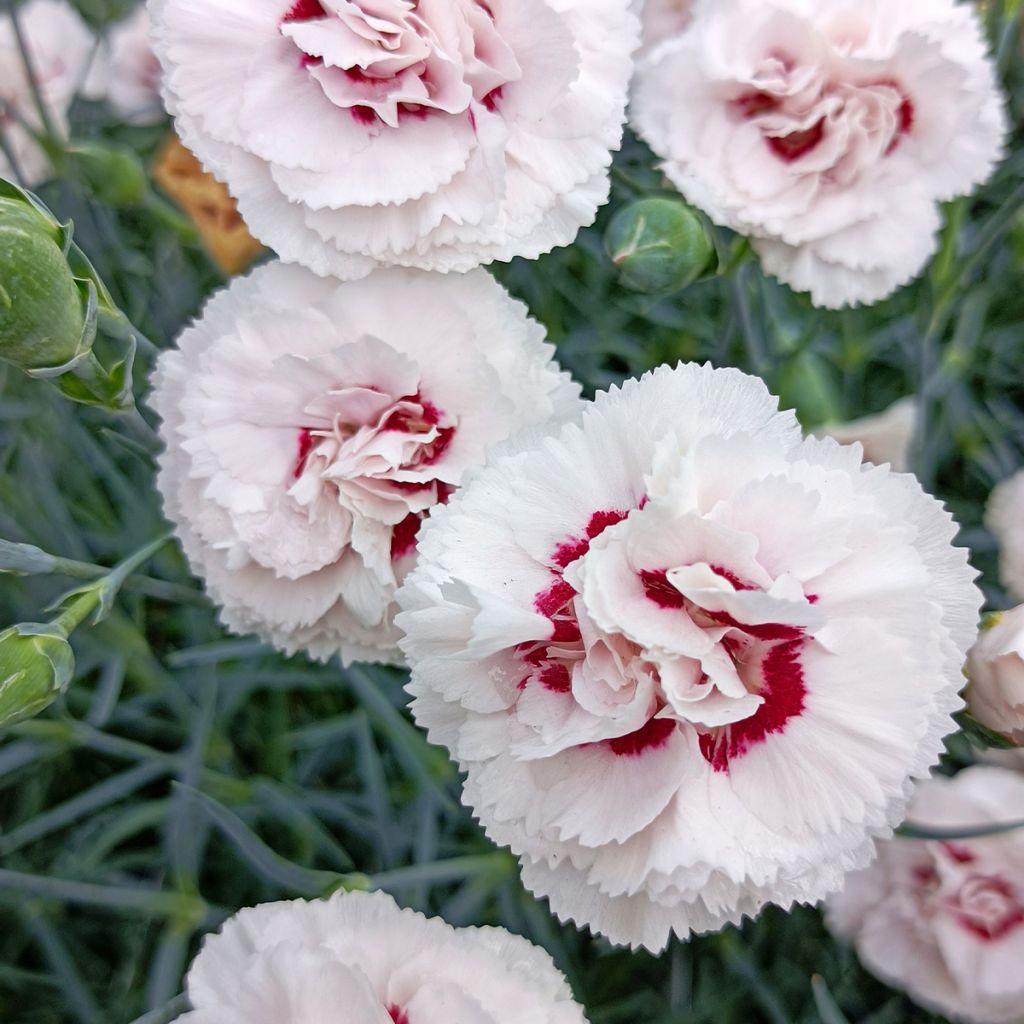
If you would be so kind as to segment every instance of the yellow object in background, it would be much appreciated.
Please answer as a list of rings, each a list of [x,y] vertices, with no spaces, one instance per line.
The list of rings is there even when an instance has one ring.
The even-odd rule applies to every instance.
[[[237,274],[246,269],[263,251],[263,247],[249,232],[237,209],[235,201],[224,185],[204,170],[197,159],[173,134],[160,148],[153,169],[153,178],[156,184],[174,199],[196,226],[211,257],[221,270],[230,275]]]

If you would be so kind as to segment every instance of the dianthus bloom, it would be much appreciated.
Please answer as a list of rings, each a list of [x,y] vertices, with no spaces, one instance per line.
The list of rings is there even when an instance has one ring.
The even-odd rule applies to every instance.
[[[842,444],[860,443],[863,449],[864,459],[877,465],[889,464],[894,471],[905,472],[909,470],[911,447],[917,426],[917,400],[913,397],[907,397],[897,401],[882,412],[844,423],[824,426],[817,432],[819,436],[830,436]]]
[[[149,124],[159,122],[165,116],[160,97],[160,65],[150,44],[150,19],[146,7],[141,5],[128,17],[114,26],[107,37],[107,56],[105,72],[105,94],[112,107],[131,124]]]
[[[275,902],[241,910],[215,935],[208,937],[188,972],[186,988],[193,1010],[177,1018],[176,1024],[494,1024],[586,1024],[581,1007],[575,1002],[567,982],[545,951],[499,927],[453,928],[441,920],[399,907],[385,893],[337,893],[328,900]]]
[[[980,838],[934,841],[899,839],[880,845],[878,858],[868,869],[851,875],[843,892],[830,901],[827,918],[834,933],[852,941],[864,966],[884,981],[906,991],[913,999],[941,1014],[977,1024],[1001,1024],[1020,1021],[1024,994],[1024,976],[1020,968],[1024,952],[1024,831],[1014,830]],[[910,819],[915,825],[950,831],[985,828],[1024,819],[1024,775],[1001,768],[975,765],[952,778],[936,778],[920,785],[911,804]]]
[[[941,221],[939,203],[969,192],[988,178],[1002,151],[1006,119],[974,5],[947,0],[701,0],[688,30],[657,48],[638,72],[633,112],[636,127],[662,161],[662,169],[687,198],[719,223],[751,237],[766,270],[797,290],[810,292],[815,305],[832,307],[880,301],[918,274],[934,251]]]
[[[537,256],[572,240],[608,197],[611,153],[620,143],[638,24],[627,0],[270,0],[240,6],[236,0],[153,0],[157,52],[165,69],[165,98],[184,142],[228,185],[253,233],[286,260],[345,278],[361,276],[378,263],[460,272],[493,260]]]
[[[986,507],[985,524],[995,537],[999,546],[999,562],[1000,576],[1004,587],[1018,600],[1024,601],[1024,469],[1000,483],[992,492]]]
[[[467,470],[483,462],[486,448],[527,425],[575,412],[579,390],[554,364],[543,330],[485,271],[446,276],[385,268],[358,282],[338,283],[294,266],[270,263],[212,298],[200,320],[182,334],[177,349],[161,356],[154,379],[153,405],[163,419],[159,488],[190,563],[221,607],[224,624],[237,632],[254,632],[289,653],[305,648],[313,657],[392,661],[398,656],[392,613],[393,590],[414,560],[419,523],[434,505],[446,500]]]
[[[969,680],[968,701],[973,715],[986,726],[998,732],[1011,735],[1017,743],[1024,743],[1024,604],[1008,611],[999,613],[982,633],[968,656],[967,667]]]
[[[27,49],[41,97],[53,128],[63,136],[68,128],[67,112],[77,91],[86,88],[96,41],[75,9],[63,0],[31,0],[17,10],[18,21]],[[0,125],[17,167],[11,167],[4,153],[0,150],[0,176],[17,179],[16,170],[26,186],[32,187],[47,179],[51,171],[48,156],[32,136],[43,129],[9,13],[0,17]]]
[[[792,413],[781,414],[761,381],[740,372],[691,365],[660,369],[597,398],[580,421],[517,453],[510,449],[475,477],[447,508],[435,511],[422,536],[420,561],[399,595],[414,717],[468,772],[464,797],[491,837],[520,855],[526,886],[549,899],[553,910],[618,942],[660,949],[671,934],[716,929],[771,902],[814,901],[839,885],[844,871],[868,862],[874,841],[901,819],[910,777],[926,774],[952,725],[965,651],[975,635],[980,597],[950,516],[908,476],[861,464],[859,450],[816,438],[804,440]]]

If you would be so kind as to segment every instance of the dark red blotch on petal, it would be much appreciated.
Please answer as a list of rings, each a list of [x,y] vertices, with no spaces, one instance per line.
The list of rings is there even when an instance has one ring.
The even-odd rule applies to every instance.
[[[619,523],[627,517],[628,512],[613,510],[595,512],[591,517],[586,528],[584,537],[573,537],[557,546],[552,556],[553,563],[563,569],[587,553],[591,542],[595,539],[609,527]]]
[[[789,720],[801,714],[805,705],[806,688],[801,660],[804,642],[802,638],[779,643],[769,649],[761,663],[762,683],[760,694],[765,701],[751,717],[700,738],[701,752],[715,771],[728,771],[730,759],[742,756],[753,746],[765,740],[769,735],[783,731]]]
[[[788,163],[794,162],[813,150],[820,144],[824,137],[825,129],[825,120],[823,117],[817,124],[805,130],[792,132],[786,135],[766,137],[769,146],[776,156]]]
[[[639,573],[645,594],[649,599],[662,608],[675,609],[681,609],[685,607],[686,600],[682,593],[668,581],[666,570],[642,570]]]
[[[571,690],[571,676],[566,665],[559,662],[551,662],[541,670],[538,677],[541,684],[551,691],[566,693]]]
[[[297,0],[282,19],[284,23],[312,20],[326,17],[327,13],[318,0]]]
[[[676,723],[672,719],[652,718],[640,729],[630,734],[607,741],[608,748],[617,756],[636,757],[651,749],[656,749],[665,745],[676,727]]]
[[[388,1012],[394,1024],[409,1024],[409,1019],[407,1013],[393,1004],[388,1006]]]
[[[301,428],[299,432],[297,444],[297,457],[293,472],[293,478],[297,479],[301,476],[304,469],[306,460],[313,445],[314,441],[312,433],[309,428]]]
[[[418,532],[422,522],[422,516],[416,513],[411,513],[393,528],[391,543],[391,560],[399,559],[415,550]]]

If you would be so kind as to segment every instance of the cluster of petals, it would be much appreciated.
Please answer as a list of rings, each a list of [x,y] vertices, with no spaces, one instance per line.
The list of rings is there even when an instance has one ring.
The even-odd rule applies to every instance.
[[[939,203],[968,193],[988,178],[1002,151],[1006,127],[1002,103],[974,5],[953,0],[863,0],[698,0],[688,29],[655,48],[638,70],[632,121],[662,161],[661,168],[686,197],[719,223],[751,238],[766,270],[796,290],[809,292],[814,304],[830,308],[880,301],[917,275],[935,250],[941,219]]]
[[[985,515],[985,524],[994,536],[999,547],[999,569],[1002,584],[1016,600],[1024,601],[1024,470],[1020,470],[999,484],[992,492],[987,503]]]
[[[850,876],[843,892],[829,901],[827,920],[834,934],[852,941],[864,966],[881,979],[907,992],[915,1001],[945,1016],[977,1024],[1007,1024],[1021,1020],[1024,980],[1020,967],[1024,953],[1024,831],[1013,830],[951,841],[895,839],[880,846],[878,859],[868,868]],[[982,831],[1024,819],[1024,775],[1002,768],[978,764],[951,778],[937,777],[920,785],[913,797],[909,818],[914,825],[940,831]]]
[[[18,25],[25,43],[33,74],[51,126],[58,134],[67,135],[68,111],[77,92],[91,92],[91,67],[96,47],[95,38],[74,8],[64,0],[31,0],[17,9]],[[0,150],[0,175],[22,181],[27,187],[34,187],[49,177],[51,171],[48,157],[34,136],[43,132],[43,126],[9,12],[0,17],[0,127],[14,162],[14,167]]]
[[[140,5],[126,18],[114,25],[106,36],[102,64],[102,93],[114,110],[127,122],[133,124],[146,124],[157,123],[165,117],[160,91],[161,68],[150,41],[151,24],[146,5]]]
[[[620,143],[638,25],[629,0],[262,0],[153,0],[156,50],[165,70],[165,100],[183,140],[230,189],[251,231],[287,261],[303,263],[317,272],[349,279],[367,273],[376,263],[460,272],[490,261],[536,256],[570,242],[608,197],[611,153]]]
[[[927,775],[953,725],[965,654],[976,635],[980,596],[950,516],[911,476],[862,463],[860,448],[808,437],[759,380],[737,371],[690,364],[663,368],[597,397],[580,419],[545,437],[509,445],[444,508],[435,510],[420,537],[420,560],[398,595],[414,717],[467,771],[464,798],[491,838],[519,855],[526,887],[548,898],[554,912],[621,943],[661,949],[670,935],[709,930],[758,912],[764,904],[817,900],[840,885],[844,872],[868,862],[874,842],[902,818],[911,778]]]
[[[436,275],[400,268],[382,268],[363,280],[343,283],[319,277],[299,266],[271,262],[214,296],[199,319],[158,362],[151,402],[162,419],[163,452],[158,481],[166,509],[195,573],[203,578],[229,629],[257,634],[289,653],[302,649],[323,660],[340,651],[343,660],[395,661],[397,634],[392,621],[394,589],[415,559],[417,530],[431,507],[447,499],[467,471],[484,461],[486,449],[524,427],[573,414],[580,390],[555,366],[542,328],[482,269],[463,275]]]
[[[830,424],[817,431],[819,436],[828,436],[843,444],[859,443],[862,447],[865,460],[878,465],[888,464],[895,472],[906,472],[910,469],[911,450],[918,424],[918,403],[916,397],[908,396],[897,401],[881,412],[843,423]]]
[[[969,679],[968,700],[972,714],[983,724],[997,732],[1011,736],[1018,744],[1024,744],[1024,604],[993,616],[969,654],[967,665],[967,674]]]
[[[241,910],[215,935],[208,937],[188,972],[186,990],[192,1009],[176,1019],[176,1024],[516,1024],[586,1024],[581,1007],[575,1003],[566,980],[543,950],[500,927],[454,928],[444,922],[398,906],[384,893],[339,893],[324,901],[298,900],[265,904]]]

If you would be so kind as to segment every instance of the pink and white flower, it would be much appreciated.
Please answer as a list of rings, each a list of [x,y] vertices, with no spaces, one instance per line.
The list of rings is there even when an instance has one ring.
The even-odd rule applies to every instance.
[[[218,934],[207,937],[187,976],[187,994],[193,1009],[176,1019],[176,1024],[506,1024],[586,1024],[582,1009],[573,999],[568,983],[545,951],[500,927],[454,928],[439,919],[401,908],[385,893],[337,893],[327,900],[275,902],[244,909],[229,919]]]
[[[570,242],[608,198],[611,152],[620,144],[632,58],[640,29],[627,0],[260,0],[152,0],[157,52],[165,69],[165,99],[184,141],[231,190],[251,231],[287,261],[303,263],[319,273],[353,279],[380,263],[459,272],[493,260],[533,257]]]
[[[968,655],[967,672],[970,683],[967,696],[972,714],[983,724],[998,732],[1012,736],[1017,744],[1024,744],[1024,605],[994,615]]]
[[[160,95],[161,68],[150,41],[151,27],[148,11],[144,5],[139,7],[127,18],[112,27],[107,37],[106,46],[104,93],[111,106],[131,124],[157,124],[165,115]]]
[[[1015,599],[1024,601],[1024,470],[1020,470],[994,488],[988,500],[984,522],[999,544],[999,567],[1001,580],[1005,588]]]
[[[18,9],[18,23],[25,41],[39,90],[54,130],[64,136],[68,130],[68,111],[76,92],[90,93],[87,82],[96,48],[96,40],[75,9],[63,0],[31,0]],[[51,174],[49,159],[33,135],[43,130],[9,13],[0,17],[0,124],[24,184],[31,188],[46,180]],[[18,180],[14,169],[0,150],[0,175]]]
[[[698,0],[689,29],[658,47],[638,71],[633,107],[634,125],[662,161],[661,167],[682,193],[719,223],[751,238],[766,270],[799,291],[808,291],[814,304],[831,308],[879,301],[919,274],[934,251],[941,220],[939,203],[970,192],[988,178],[1001,155],[1006,129],[1005,113],[974,5],[942,0]]]
[[[895,472],[908,472],[910,465],[911,447],[917,427],[917,400],[911,396],[899,400],[880,413],[863,417],[846,423],[828,425],[815,432],[820,436],[830,436],[842,444],[858,443],[862,446],[864,459],[877,465],[888,464]]]
[[[671,935],[714,929],[773,903],[815,900],[839,886],[844,872],[869,861],[874,843],[901,819],[910,780],[935,763],[959,700],[964,654],[975,637],[980,596],[950,516],[909,476],[862,464],[859,450],[802,435],[793,413],[781,413],[761,381],[737,371],[692,365],[667,366],[598,397],[577,424],[491,461],[446,508],[435,510],[420,539],[420,562],[399,593],[414,717],[469,773],[463,796],[490,836],[519,855],[526,887],[548,898],[555,913],[622,943],[660,950]]]
[[[880,845],[878,859],[869,868],[850,876],[843,892],[830,899],[827,918],[834,934],[852,941],[864,966],[884,981],[907,992],[915,1001],[943,1015],[977,1024],[1006,1024],[1021,1020],[1024,980],[1020,967],[1024,953],[1024,831],[1014,830],[978,838],[937,841],[896,839]],[[991,766],[973,766],[950,778],[937,777],[920,785],[913,798],[909,818],[915,825],[950,831],[987,828],[1024,819],[1024,775]]]
[[[215,296],[175,349],[160,356],[151,403],[163,419],[159,488],[190,563],[221,607],[222,621],[235,632],[254,632],[289,653],[302,649],[318,659],[394,661],[399,658],[392,618],[394,589],[415,560],[417,531],[424,516],[458,486],[466,472],[484,461],[485,449],[529,425],[569,415],[577,409],[579,388],[555,367],[543,330],[485,271],[445,276],[392,268],[348,284],[321,278],[300,267],[275,263],[260,268]]]

